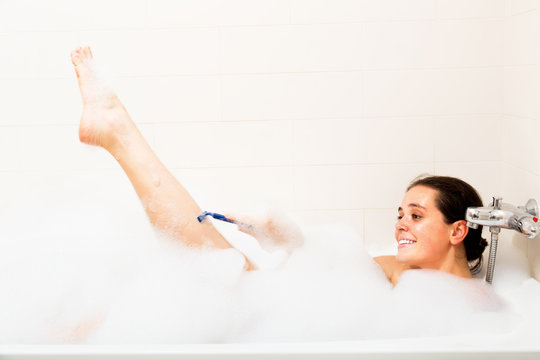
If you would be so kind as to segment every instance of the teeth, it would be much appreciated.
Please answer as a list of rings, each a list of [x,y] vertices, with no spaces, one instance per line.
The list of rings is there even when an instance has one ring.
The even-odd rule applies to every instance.
[[[412,244],[416,243],[417,242],[413,240],[401,239],[398,243],[399,245]]]

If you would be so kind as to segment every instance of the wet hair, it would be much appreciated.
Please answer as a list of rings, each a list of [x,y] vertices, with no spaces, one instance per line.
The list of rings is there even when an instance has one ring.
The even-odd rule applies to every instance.
[[[416,186],[425,186],[438,191],[438,195],[435,201],[436,206],[443,215],[446,223],[450,224],[460,220],[465,220],[466,208],[473,206],[483,206],[482,200],[476,190],[470,185],[464,181],[455,177],[441,176],[427,176],[423,175],[413,180],[408,187],[407,191]],[[463,242],[465,247],[466,256],[471,273],[476,274],[481,270],[482,264],[482,255],[488,243],[482,236],[482,225],[477,229],[469,228],[468,233]]]

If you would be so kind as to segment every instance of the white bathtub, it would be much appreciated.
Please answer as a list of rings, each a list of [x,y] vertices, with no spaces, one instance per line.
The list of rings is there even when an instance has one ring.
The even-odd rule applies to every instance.
[[[467,337],[451,336],[373,340],[366,340],[350,342],[286,343],[242,344],[199,344],[138,346],[134,345],[16,345],[5,344],[0,346],[0,359],[113,359],[282,359],[286,358],[303,359],[479,359],[489,357],[500,359],[540,359],[540,342],[534,332],[537,328],[531,327],[528,332],[524,330],[510,338],[506,335],[476,338],[471,335]],[[501,241],[496,270],[494,286],[518,285],[523,278],[517,278],[508,270],[516,266],[504,258],[508,253],[504,247],[513,246],[509,241]],[[126,220],[144,219],[143,214],[126,214]],[[66,219],[66,214],[62,214],[61,219]],[[540,320],[537,312],[533,316]],[[535,279],[527,280],[538,284]],[[531,303],[537,300],[529,299]],[[81,222],[88,221],[82,218]],[[124,208],[137,208],[132,206]]]
[[[238,344],[216,345],[218,344],[204,345],[146,346],[142,347],[132,346],[81,346],[77,345],[63,346],[0,346],[1,359],[57,359],[61,358],[78,359],[233,359],[330,359],[334,360],[345,359],[481,359],[487,358],[520,360],[525,359],[540,359],[540,344],[529,347],[478,346],[476,347],[455,345],[455,339],[450,338],[444,339],[425,338],[413,340],[371,341],[340,343],[311,343],[254,345]]]

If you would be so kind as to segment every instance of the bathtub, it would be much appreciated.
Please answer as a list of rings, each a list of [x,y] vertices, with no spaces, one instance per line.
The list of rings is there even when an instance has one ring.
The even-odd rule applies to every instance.
[[[444,339],[421,338],[413,340],[368,341],[337,343],[262,344],[258,345],[234,344],[223,345],[219,344],[191,345],[129,347],[123,346],[84,346],[80,345],[60,346],[0,346],[1,359],[56,359],[60,358],[79,359],[260,359],[413,359],[482,359],[486,358],[507,359],[538,359],[540,355],[540,345],[527,347],[481,346],[457,346],[454,339],[450,338]]]
[[[486,357],[516,359],[540,359],[540,342],[535,334],[534,320],[531,327],[509,337],[505,335],[497,336],[481,336],[475,338],[460,336],[447,336],[408,338],[400,338],[338,342],[228,344],[139,345],[26,345],[6,344],[0,345],[0,359],[56,359],[60,358],[79,359],[256,359],[281,359],[285,358],[304,359],[477,359]],[[540,284],[527,273],[528,264],[523,264],[524,255],[519,253],[525,240],[521,239],[521,246],[515,246],[517,243],[503,237],[500,246],[495,275],[494,286],[499,288],[516,287],[525,282],[540,289]],[[144,220],[144,214],[129,214],[125,215],[130,224],[134,218]],[[135,203],[119,206],[119,208],[138,209]],[[534,319],[540,319],[540,311],[530,316]],[[513,272],[517,263],[521,268],[519,273]],[[67,217],[66,213],[61,213],[63,220]],[[86,204],[86,212],[91,213]],[[105,223],[103,218],[98,223]],[[529,299],[532,304],[536,299]],[[81,223],[88,221],[82,218]],[[109,229],[117,228],[116,224]],[[53,229],[54,235],[58,229]]]
[[[76,359],[278,359],[423,359],[482,359],[486,358],[507,359],[540,359],[540,345],[533,327],[528,331],[522,331],[510,337],[506,334],[493,336],[483,335],[471,339],[471,335],[463,336],[446,336],[352,341],[332,342],[296,343],[225,344],[142,345],[0,345],[0,359],[57,359],[61,358]],[[525,283],[540,288],[540,282],[530,277]],[[513,280],[500,275],[499,288],[505,280]]]

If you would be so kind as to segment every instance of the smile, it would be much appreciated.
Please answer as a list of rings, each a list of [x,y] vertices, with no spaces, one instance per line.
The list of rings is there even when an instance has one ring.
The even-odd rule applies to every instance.
[[[414,240],[404,239],[400,239],[398,242],[398,248],[410,247],[415,245],[416,241]]]

